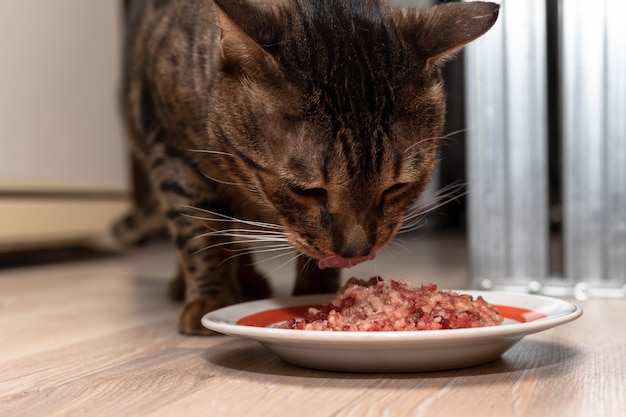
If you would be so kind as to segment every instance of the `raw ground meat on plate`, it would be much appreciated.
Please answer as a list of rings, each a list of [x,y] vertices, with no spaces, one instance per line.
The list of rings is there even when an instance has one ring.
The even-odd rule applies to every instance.
[[[320,307],[311,307],[301,320],[293,318],[275,327],[279,328],[309,330],[344,331],[398,331],[472,328],[499,325],[503,320],[496,307],[488,303],[480,296],[475,299],[470,295],[456,292],[438,290],[436,285],[430,284],[414,288],[410,282],[386,281],[377,276],[367,280],[352,278],[338,291],[336,296],[331,302]]]

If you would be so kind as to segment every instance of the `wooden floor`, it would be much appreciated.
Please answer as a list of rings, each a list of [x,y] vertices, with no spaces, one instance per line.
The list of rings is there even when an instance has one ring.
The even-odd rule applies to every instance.
[[[626,417],[626,325],[626,300],[593,300],[581,303],[586,314],[575,322],[526,338],[494,364],[460,370],[415,374],[349,374],[308,370],[287,365],[256,343],[226,336],[204,337],[182,337],[175,332],[178,306],[165,298],[166,284],[174,270],[173,252],[168,244],[144,248],[124,257],[0,270],[0,416],[263,416],[329,416],[512,416]],[[457,236],[415,239],[393,247],[374,262],[349,271],[362,278],[379,273],[387,277],[433,282],[448,288],[464,286],[466,277],[465,246]],[[284,257],[263,263],[279,295],[288,295],[291,284],[291,267],[281,267]]]

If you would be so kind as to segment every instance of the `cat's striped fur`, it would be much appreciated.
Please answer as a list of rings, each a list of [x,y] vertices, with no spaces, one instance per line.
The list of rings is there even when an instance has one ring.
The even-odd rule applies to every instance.
[[[301,253],[294,293],[334,291],[338,283],[338,268],[319,269],[318,265],[341,266],[371,258],[395,234],[409,208],[425,186],[433,170],[444,119],[444,96],[438,65],[451,54],[489,29],[497,17],[498,5],[483,2],[448,4],[420,11],[390,8],[384,0],[136,0],[131,10],[126,41],[122,104],[127,128],[136,154],[144,163],[180,253],[181,272],[171,293],[185,299],[178,330],[189,335],[205,333],[199,320],[207,311],[248,298],[269,296],[268,283],[252,268],[248,252],[235,242],[259,238],[291,244]]]

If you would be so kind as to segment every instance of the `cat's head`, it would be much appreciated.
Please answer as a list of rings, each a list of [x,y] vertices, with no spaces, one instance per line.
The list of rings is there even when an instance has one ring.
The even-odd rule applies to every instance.
[[[287,1],[215,0],[221,32],[222,65],[208,125],[211,144],[226,155],[221,165],[232,176],[246,183],[276,212],[292,243],[301,252],[320,261],[320,266],[348,266],[370,258],[393,237],[408,210],[425,187],[435,166],[439,139],[444,124],[445,100],[439,67],[446,58],[488,30],[497,18],[498,6],[490,2],[452,3],[421,10],[392,8],[380,0],[301,0]]]

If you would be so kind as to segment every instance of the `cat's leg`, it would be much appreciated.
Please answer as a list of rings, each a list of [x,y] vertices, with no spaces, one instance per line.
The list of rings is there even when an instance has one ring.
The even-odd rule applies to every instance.
[[[126,246],[139,246],[157,236],[166,235],[167,231],[167,224],[156,195],[153,190],[148,190],[140,204],[130,209],[124,216],[112,225],[112,232],[113,236],[117,241]]]
[[[238,275],[239,267],[239,260],[235,253],[236,249],[226,239],[221,237],[214,238],[206,234],[223,227],[228,227],[229,223],[218,222],[207,220],[200,222],[187,219],[186,214],[196,215],[198,213],[190,213],[173,206],[168,212],[171,228],[178,249],[179,265],[180,271],[179,275],[170,286],[170,294],[179,296],[184,289],[184,300],[179,319],[178,330],[184,334],[208,334],[212,333],[201,325],[201,318],[207,313],[216,309],[242,301],[243,297]],[[192,206],[213,209],[210,204],[189,202]]]
[[[293,292],[294,295],[315,294],[335,293],[339,287],[340,273],[341,269],[329,268],[322,270],[318,268],[316,261],[304,256],[299,256],[297,264],[297,270],[298,272]]]
[[[254,266],[252,256],[246,253],[242,253],[238,258],[238,279],[244,301],[266,298],[269,298],[272,294],[272,289],[266,277],[258,272]],[[179,266],[178,272],[174,279],[170,282],[168,291],[170,299],[174,301],[184,301],[186,292],[184,275],[182,267]]]
[[[165,235],[168,231],[167,221],[157,193],[148,173],[144,161],[146,157],[136,149],[133,149],[133,173],[140,178],[134,185],[140,187],[141,200],[120,219],[112,225],[112,232],[115,239],[126,246],[139,246],[156,236]],[[168,292],[169,298],[174,301],[184,301],[186,291],[183,271],[179,264],[176,275],[169,285]]]
[[[155,185],[168,221],[170,232],[177,246],[180,269],[179,274],[170,287],[170,297],[179,298],[184,290],[184,300],[179,319],[178,330],[185,334],[210,334],[210,331],[202,326],[201,319],[206,313],[243,300],[239,279],[239,260],[237,254],[237,249],[227,237],[213,232],[234,227],[231,223],[208,212],[223,213],[226,207],[217,194],[213,184],[208,181],[184,155],[155,146],[152,151],[150,159],[152,180]]]
[[[255,270],[252,256],[248,252],[243,252],[238,258],[238,265],[239,269],[238,274],[238,278],[242,293],[243,298],[246,300],[250,300],[266,298],[270,297],[272,293],[271,287],[266,277]]]

